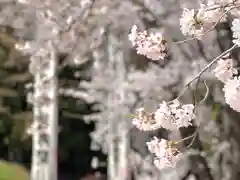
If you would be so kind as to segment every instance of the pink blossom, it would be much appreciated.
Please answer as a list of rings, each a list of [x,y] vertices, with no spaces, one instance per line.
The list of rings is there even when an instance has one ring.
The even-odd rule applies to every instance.
[[[230,105],[229,106],[233,109],[238,112],[240,112],[240,78],[239,76],[237,77],[232,78],[234,79],[229,79],[226,83],[223,90],[224,92],[226,103]]]
[[[172,147],[168,141],[164,139],[159,140],[157,137],[154,137],[153,140],[150,141],[146,143],[150,152],[155,155],[155,158],[154,163],[157,168],[161,169],[169,167],[173,167],[176,166],[176,165],[179,160],[181,156],[181,155],[180,151],[176,148]]]
[[[224,83],[228,81],[228,80],[233,78],[234,77],[232,76],[237,74],[237,69],[233,68],[233,60],[230,58],[226,59],[220,59],[217,63],[217,65],[214,71],[215,75],[218,79]]]
[[[150,59],[155,60],[164,59],[167,55],[167,45],[166,41],[161,33],[157,33],[148,35],[146,31],[140,32],[138,32],[137,27],[138,26],[134,25],[131,30],[131,32],[129,35],[129,39],[132,43],[132,44],[136,49],[138,54],[143,55],[149,58]]]
[[[160,127],[156,122],[153,116],[153,114],[149,113],[148,113],[143,109],[145,108],[141,108],[137,109],[137,114],[135,118],[133,119],[132,124],[138,128],[139,129],[143,131],[149,131],[154,130],[160,128]]]
[[[196,116],[194,113],[194,106],[191,104],[189,104],[181,106],[181,105],[177,99],[170,104],[168,105],[164,100],[159,106],[159,107],[155,113],[155,117],[156,123],[160,125],[162,127],[171,130],[177,129],[181,127],[187,127],[193,124],[190,122],[197,117]]]

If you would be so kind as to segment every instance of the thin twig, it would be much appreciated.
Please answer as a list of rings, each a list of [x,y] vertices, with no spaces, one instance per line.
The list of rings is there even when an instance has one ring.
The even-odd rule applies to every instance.
[[[219,9],[224,8],[225,8],[231,5],[235,6],[238,5],[234,3],[236,2],[231,2],[231,3],[223,5],[219,5],[209,8],[206,9],[206,11],[208,11],[215,10],[221,8]],[[235,1],[236,1],[237,0],[235,0]]]
[[[191,147],[193,144],[198,134],[198,132],[200,128],[200,124],[199,124],[196,130],[193,135],[193,138],[187,147],[186,146],[187,149]]]
[[[198,103],[201,104],[207,99],[209,92],[209,88],[206,83],[206,79],[204,82],[204,84],[206,88],[206,92],[204,98]]]
[[[195,131],[193,134],[182,139],[176,142],[174,142],[174,144],[178,144],[184,141],[194,137],[195,135]]]
[[[225,51],[221,54],[218,56],[213,60],[204,68],[195,76],[186,84],[185,83],[184,87],[179,94],[174,100],[170,101],[171,102],[175,100],[180,98],[195,80],[198,79],[198,83],[199,82],[201,75],[207,70],[218,60],[230,52],[238,46],[236,44],[234,45],[229,49]]]
[[[218,56],[213,60],[204,68],[195,76],[194,75],[193,79],[188,82],[184,87],[187,87],[188,86],[194,81],[198,78],[207,70],[218,60],[230,52],[238,46],[236,44],[232,46],[232,47],[225,51],[221,54]]]
[[[173,102],[181,97],[184,93],[189,87],[190,86],[184,86],[184,87],[181,91],[176,98],[171,101],[169,101],[169,103]]]

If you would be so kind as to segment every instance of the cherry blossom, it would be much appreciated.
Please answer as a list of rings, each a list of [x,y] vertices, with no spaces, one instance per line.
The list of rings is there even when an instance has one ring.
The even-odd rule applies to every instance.
[[[180,159],[181,155],[180,151],[176,148],[172,147],[171,143],[168,141],[164,139],[160,139],[160,140],[156,137],[155,136],[152,140],[146,143],[149,150],[155,157],[154,163],[157,168],[160,169],[177,166],[176,165],[177,163]]]
[[[217,65],[215,69],[214,70],[215,75],[218,79],[224,83],[228,81],[228,80],[233,78],[234,77],[232,76],[237,74],[237,69],[233,68],[233,60],[230,58],[226,58],[228,59],[220,59],[217,63]]]
[[[129,35],[129,39],[132,43],[133,47],[134,45],[136,49],[138,54],[143,55],[149,58],[150,59],[155,60],[164,59],[167,55],[167,45],[166,41],[161,33],[157,33],[148,35],[146,31],[140,32],[139,33],[136,25],[134,25],[131,30],[131,32]]]
[[[164,100],[159,106],[159,107],[155,113],[155,117],[156,121],[157,124],[161,125],[161,127],[171,130],[177,129],[181,127],[187,127],[193,124],[190,122],[197,117],[196,116],[194,113],[194,107],[192,104],[188,104],[184,105],[181,107],[181,105],[178,100],[174,100],[169,106]]]
[[[137,114],[135,118],[133,119],[132,124],[138,128],[139,129],[143,131],[149,131],[157,129],[161,127],[161,126],[157,124],[153,116],[153,114],[149,113],[148,113],[143,109],[145,108],[141,108],[137,109]]]
[[[155,117],[157,124],[161,124],[162,127],[168,129],[172,130],[177,129],[177,126],[176,119],[173,114],[171,110],[171,107],[167,105],[168,104],[164,101],[158,106],[160,107],[156,110],[155,115]]]
[[[229,79],[226,83],[223,90],[225,94],[224,93],[225,97],[226,103],[230,105],[229,106],[233,109],[238,112],[240,112],[240,103],[239,105],[240,99],[240,78],[239,76],[237,77],[232,78],[234,79]]]
[[[196,37],[201,40],[201,36],[205,33],[211,30],[215,22],[217,22],[223,13],[224,12],[222,8],[212,8],[216,5],[214,1],[210,1],[206,4],[208,5],[202,4],[200,4],[200,8],[198,10],[194,9],[186,9],[188,8],[183,9],[182,15],[180,19],[180,28],[183,34],[191,36]],[[219,20],[224,21],[225,20],[225,16]]]
[[[185,8],[183,11],[182,15],[180,19],[180,28],[181,30],[184,35],[197,36],[201,35],[204,31],[203,24],[205,23],[206,19],[206,12],[204,12],[201,8],[197,13],[194,9],[190,9]]]
[[[193,124],[190,122],[197,117],[196,116],[194,113],[194,106],[191,104],[186,104],[188,105],[183,105],[182,108],[178,109],[176,112],[177,123],[178,127],[187,127]]]
[[[231,29],[233,33],[233,39],[234,37],[233,43],[238,45],[239,47],[240,45],[240,20],[238,19],[234,19],[232,23],[232,25]]]

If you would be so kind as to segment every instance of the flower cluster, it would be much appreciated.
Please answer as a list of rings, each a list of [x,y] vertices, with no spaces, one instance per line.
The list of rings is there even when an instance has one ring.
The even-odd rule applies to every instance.
[[[155,113],[149,113],[144,110],[144,108],[139,108],[137,111],[137,116],[133,119],[132,123],[139,129],[143,131],[149,131],[157,129],[162,127],[169,130],[173,130],[177,129],[181,127],[187,127],[192,125],[192,120],[196,118],[194,111],[194,105],[192,104],[181,105],[178,100],[175,100],[170,103],[163,101],[159,106]],[[160,169],[167,167],[171,167],[175,166],[181,155],[181,154],[176,148],[172,148],[165,139],[160,140],[155,137],[152,141],[146,143],[150,152],[154,154],[155,156],[154,164]]]
[[[154,163],[155,165],[158,169],[162,169],[168,167],[174,167],[177,163],[179,160],[181,156],[181,152],[176,148],[172,147],[172,146],[171,142],[164,139],[159,140],[156,136],[152,140],[146,143],[148,148],[151,153],[155,155]]]
[[[212,26],[218,21],[224,21],[226,16],[221,17],[225,10],[224,6],[225,2],[221,7],[223,8],[216,8],[219,7],[219,3],[216,1],[209,0],[206,4],[200,4],[200,8],[198,10],[185,8],[180,19],[180,28],[183,34],[186,35],[199,38],[205,33],[212,29]],[[222,17],[221,18],[221,19],[218,18]]]
[[[234,19],[232,23],[232,25],[231,29],[233,34],[233,39],[234,37],[233,43],[238,45],[239,47],[240,45],[240,20],[238,19]]]
[[[153,113],[149,113],[144,110],[144,108],[141,108],[137,109],[136,117],[133,119],[132,124],[138,128],[139,129],[143,131],[150,131],[160,128],[160,127],[156,122],[154,118],[154,114]]]
[[[134,25],[131,30],[131,32],[129,35],[129,39],[132,43],[132,44],[136,49],[138,54],[143,55],[149,58],[150,59],[155,60],[164,59],[167,55],[167,41],[166,41],[161,33],[154,33],[156,34],[151,33],[148,37],[148,35],[146,31],[142,32],[139,32],[136,25]]]
[[[206,18],[206,14],[204,12],[200,11],[196,12],[194,9],[188,10],[190,9],[184,9],[182,15],[180,19],[180,28],[182,32],[184,35],[197,36],[201,35],[204,31],[203,25]]]
[[[228,80],[233,78],[233,76],[237,74],[237,68],[236,70],[233,66],[233,60],[231,58],[223,59],[224,58],[220,59],[217,63],[217,65],[215,69],[214,70],[215,75],[218,79],[224,83],[228,81]]]
[[[139,129],[143,131],[149,131],[157,129],[161,127],[167,129],[172,130],[177,129],[181,127],[187,127],[193,124],[190,122],[197,117],[194,113],[194,108],[193,104],[189,104],[183,105],[181,106],[178,100],[176,100],[169,104],[164,101],[161,103],[155,113],[148,113],[143,109],[145,108],[141,108],[137,110],[137,116],[134,118],[132,123]]]
[[[196,116],[194,113],[194,106],[193,104],[189,104],[183,105],[181,106],[178,100],[174,100],[169,106],[164,100],[159,106],[159,107],[155,113],[155,119],[157,123],[162,125],[160,126],[166,129],[173,130],[182,127],[187,127],[193,124],[190,122],[197,117]]]
[[[218,62],[217,66],[214,71],[215,75],[218,79],[224,83],[224,87],[223,89],[226,102],[230,107],[236,111],[240,112],[240,108],[239,104],[240,100],[240,76],[237,76],[238,72],[233,66],[233,60],[230,58],[226,58],[224,59],[220,59]],[[233,35],[233,43],[239,47],[240,45],[240,20],[238,19],[234,19],[232,23],[232,27],[231,28]]]
[[[239,76],[237,77],[232,78],[234,79],[229,79],[224,86],[223,91],[224,91],[226,103],[230,105],[229,106],[233,109],[238,112],[240,112],[240,103],[239,105],[240,99],[240,78]]]
[[[183,34],[191,36],[200,39],[201,36],[213,30],[218,22],[225,21],[227,18],[226,14],[231,12],[234,17],[235,13],[231,10],[240,5],[235,4],[240,0],[208,0],[206,4],[200,4],[200,9],[184,9],[181,17],[180,18],[180,28]],[[133,120],[133,124],[139,129],[143,131],[151,131],[160,128],[164,128],[173,131],[182,127],[187,127],[192,125],[192,120],[196,118],[194,111],[195,108],[193,104],[181,105],[177,99],[168,103],[164,101],[159,104],[159,108],[153,113],[148,113],[143,108],[137,109],[137,115]],[[213,62],[217,61],[217,65],[214,71],[215,76],[222,82],[224,83],[224,90],[226,102],[236,111],[240,112],[240,76],[237,76],[238,72],[236,68],[233,65],[233,59],[229,58],[229,54],[223,56],[225,53]],[[159,33],[148,35],[146,31],[143,32],[139,32],[136,25],[134,25],[129,36],[129,40],[136,49],[138,54],[144,55],[153,60],[164,59],[167,55],[167,49],[166,42],[161,33]],[[151,153],[155,155],[154,164],[160,169],[167,167],[171,167],[175,166],[181,155],[177,148],[173,148],[169,141],[163,139],[159,140],[155,136],[154,139],[147,143],[148,148]],[[233,41],[235,45],[233,48],[240,45],[240,19],[234,19],[232,23]],[[203,72],[211,66],[211,64],[209,64]],[[197,77],[200,78],[201,74]]]
[[[233,66],[233,61],[232,59],[228,57],[230,55],[227,55],[227,59],[223,58],[219,60],[215,69],[214,70],[215,75],[218,79],[224,83],[224,87],[223,89],[226,102],[230,107],[236,111],[240,112],[240,108],[239,104],[240,100],[240,78],[238,75],[237,77],[238,71]]]

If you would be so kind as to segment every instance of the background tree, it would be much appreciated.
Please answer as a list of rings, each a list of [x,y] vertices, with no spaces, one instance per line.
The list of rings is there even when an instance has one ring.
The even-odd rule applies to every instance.
[[[135,102],[129,106],[123,112],[132,114],[135,108],[140,107],[144,104],[145,108],[151,110],[155,109],[161,100],[170,100],[176,97],[181,91],[183,86],[195,75],[199,72],[201,68],[222,52],[229,48],[232,44],[232,37],[230,26],[232,18],[229,14],[226,21],[221,23],[210,33],[200,41],[196,39],[187,43],[173,43],[185,39],[179,29],[179,18],[183,7],[197,7],[196,1],[178,1],[174,0],[164,1],[143,1],[139,0],[129,1],[112,1],[102,0],[94,3],[88,16],[82,16],[87,18],[77,26],[79,35],[77,39],[77,45],[71,53],[71,57],[65,63],[91,65],[95,68],[102,66],[106,73],[101,76],[94,71],[86,71],[89,82],[97,86],[100,82],[104,85],[100,91],[114,94],[118,90],[116,84],[123,88],[117,83],[112,83],[116,78],[115,67],[107,66],[108,60],[105,46],[108,46],[104,29],[108,29],[108,33],[119,41],[120,46],[118,50],[124,52],[124,61],[127,73],[125,75],[124,86],[133,96]],[[201,100],[205,96],[206,87],[203,80],[207,80],[207,85],[209,89],[209,95],[205,102],[199,106],[197,113],[197,122],[201,122],[201,127],[199,131],[199,135],[193,147],[198,153],[191,157],[190,165],[184,162],[176,171],[162,171],[154,177],[164,179],[170,178],[175,179],[185,179],[191,174],[197,179],[238,179],[239,152],[239,142],[238,138],[239,130],[239,125],[237,121],[238,114],[229,109],[222,97],[222,85],[213,77],[212,73],[207,72],[202,78],[196,89],[194,85],[181,97],[182,102],[192,102]],[[170,54],[166,61],[158,62],[150,62],[146,58],[137,56],[131,49],[127,36],[133,24],[137,24],[141,31],[145,29],[152,32],[164,30],[167,38],[168,38]],[[2,18],[1,24],[12,26],[14,36],[25,40],[32,39],[32,35],[35,27],[31,10],[28,10],[13,1],[2,2],[1,16]],[[134,150],[145,156],[149,153],[146,149],[146,144],[140,140],[156,135],[160,137],[172,136],[178,140],[181,135],[176,132],[169,134],[162,129],[154,133],[142,133],[133,128],[130,132],[131,140],[131,144]],[[115,101],[109,102],[105,94],[94,94],[100,96],[101,102],[96,102],[105,108],[102,117],[94,113],[93,116],[96,121],[96,132],[100,132],[106,125],[110,121],[109,114],[115,107],[112,119],[118,119],[117,107],[114,106]],[[95,89],[89,88],[85,93],[77,84],[68,82],[70,87],[60,91],[66,95],[72,96],[77,99],[84,99],[90,104],[94,103],[95,97],[89,96]],[[185,136],[192,133],[195,128],[181,129],[182,136]],[[237,62],[239,58],[238,51],[233,51],[232,55]],[[74,113],[79,109],[65,113],[72,117],[79,116]],[[80,73],[72,66],[68,68],[74,71],[75,76],[83,75]],[[199,152],[203,152],[207,155],[203,158]],[[203,165],[203,169],[199,170],[199,165]],[[137,154],[132,153],[132,159]],[[106,72],[111,72],[112,77]],[[67,102],[64,107],[68,106]]]

